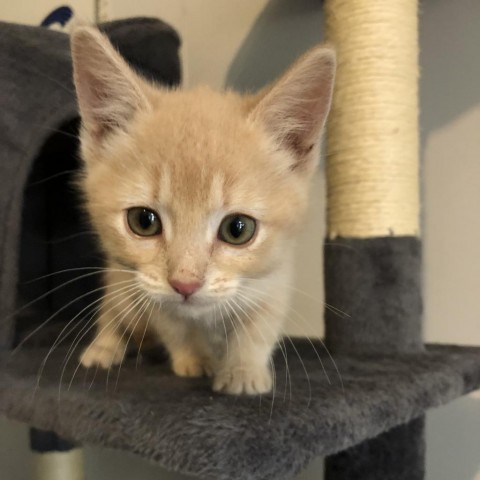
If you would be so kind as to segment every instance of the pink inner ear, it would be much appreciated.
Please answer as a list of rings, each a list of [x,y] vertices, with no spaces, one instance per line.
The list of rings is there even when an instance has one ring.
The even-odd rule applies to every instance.
[[[297,101],[291,107],[291,111],[287,113],[292,120],[292,124],[295,126],[284,138],[285,145],[295,153],[300,158],[311,152],[316,142],[318,142],[328,114],[330,107],[332,91],[332,79],[325,79],[321,71],[320,74],[315,75],[312,80],[306,81],[302,88],[297,91]]]
[[[136,110],[148,104],[141,90],[141,82],[123,59],[106,39],[96,31],[83,31],[74,37],[73,44],[74,76],[81,116],[85,130],[96,140],[101,139],[111,132],[119,128],[126,129]]]
[[[254,115],[261,120],[281,148],[287,149],[294,153],[299,162],[291,168],[297,168],[304,164],[308,155],[319,140],[330,107],[335,67],[334,53],[330,50],[323,48],[317,48],[299,60],[266,94],[254,110]]]
[[[108,104],[108,95],[104,84],[88,71],[80,73],[77,85],[77,91],[83,105],[82,112],[82,119],[85,126],[93,137],[99,139],[104,136],[115,127],[106,115],[104,104]]]
[[[135,107],[128,95],[134,93],[126,91],[123,95],[115,82],[124,81],[112,75],[110,79],[102,78],[87,70],[79,73],[77,80],[77,90],[81,108],[82,120],[87,130],[95,139],[99,140],[115,130],[121,128],[125,128],[133,116],[135,111]]]

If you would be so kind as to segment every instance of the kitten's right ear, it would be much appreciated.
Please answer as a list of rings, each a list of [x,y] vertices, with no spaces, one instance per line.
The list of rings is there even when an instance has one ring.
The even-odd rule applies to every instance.
[[[149,103],[145,94],[142,90],[142,81],[114,48],[106,37],[95,28],[82,26],[74,30],[71,37],[71,46],[73,63],[74,79],[83,129],[94,141],[102,141],[106,135],[117,129],[125,130],[137,111],[149,108]]]

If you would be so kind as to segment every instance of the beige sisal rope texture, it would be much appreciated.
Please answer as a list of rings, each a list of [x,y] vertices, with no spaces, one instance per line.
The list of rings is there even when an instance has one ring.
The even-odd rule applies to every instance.
[[[388,236],[419,235],[418,100],[418,11],[417,0],[325,0],[327,40],[336,47],[338,66],[333,104],[327,128],[327,233],[329,238],[341,237],[362,238]]]

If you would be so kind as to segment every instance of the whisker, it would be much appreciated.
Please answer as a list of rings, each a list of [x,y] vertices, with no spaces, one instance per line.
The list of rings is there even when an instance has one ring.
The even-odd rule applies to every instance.
[[[77,335],[73,341],[65,360],[62,370],[59,383],[59,388],[58,397],[60,401],[61,389],[63,379],[68,363],[76,349],[81,342],[92,329],[94,327],[97,325],[98,321],[89,326],[86,330],[82,329]],[[137,295],[139,290],[141,289],[137,286],[132,287],[133,293],[128,292],[130,293],[125,297],[122,296],[126,293],[124,291],[120,296],[124,297],[120,301],[105,312],[100,315],[102,316],[109,312],[134,296]],[[101,329],[99,333],[104,332],[118,317],[122,312],[115,316]],[[77,371],[81,365],[80,359],[76,368],[73,374],[69,386],[69,390]]]
[[[75,169],[68,169],[70,170],[65,170],[51,175],[42,179],[27,184],[26,187],[28,188],[37,186],[64,175],[71,174],[77,172],[77,170]],[[57,131],[60,133],[64,133],[75,138],[78,138],[74,135],[68,134],[59,130]]]
[[[330,359],[338,377],[341,385],[342,391],[344,391],[344,386],[343,379],[341,375],[337,365],[333,357],[323,341],[320,337],[316,336],[317,341],[318,340]],[[326,376],[330,384],[331,384],[330,380],[325,370],[323,363],[317,350],[310,338],[306,335],[306,339],[312,347],[316,355],[319,359]],[[289,310],[297,316],[299,320],[303,321],[305,326],[310,327],[308,321],[297,311],[290,306],[289,305]],[[249,288],[250,291],[255,291],[259,294],[274,298],[272,295],[267,294],[267,293],[257,289]],[[269,304],[274,308],[277,306],[273,303]],[[294,318],[290,317],[290,321],[291,320],[295,322]],[[278,312],[282,313],[279,309]],[[242,285],[241,288],[245,288]]]
[[[27,65],[24,63],[20,65],[25,71],[38,75],[50,81],[57,86],[74,97],[76,97],[76,94],[74,90],[69,88],[63,83],[57,79],[38,69],[34,67],[31,63]],[[13,62],[13,57],[12,60]]]
[[[143,333],[137,353],[136,360],[136,367],[135,365],[136,370],[138,369],[140,354],[141,356],[141,350],[148,328],[151,318],[152,315],[156,305],[154,301],[150,300],[150,302],[151,306],[150,311]]]
[[[17,315],[22,311],[36,303],[56,291],[68,285],[85,278],[90,277],[99,273],[98,271],[94,271],[69,280],[60,285],[57,286],[44,293],[35,299],[29,302],[21,307],[11,314],[7,316],[4,320],[9,320]],[[80,297],[76,299],[77,301]]]
[[[240,366],[241,365],[243,364],[242,357],[241,345],[240,338],[231,315],[228,309],[231,309],[231,305],[227,299],[227,306],[225,310],[228,316],[231,325],[233,329],[237,339],[238,349],[238,354],[240,362]]]
[[[100,300],[100,305],[95,309],[94,316],[96,316],[101,309],[112,303],[113,305],[107,310],[101,314],[104,315],[115,309],[119,304],[113,304],[118,298],[123,296],[127,294],[132,294],[125,298],[130,298],[136,294],[139,290],[138,284],[135,281],[131,284],[127,285],[125,290],[113,292],[104,296]],[[78,333],[67,352],[66,355],[70,355],[71,352],[73,352],[89,332],[94,325],[91,325],[82,337],[81,337],[77,343],[78,336],[82,334],[87,326],[86,324]],[[106,301],[104,301],[106,297],[112,295],[112,297]],[[123,299],[119,302],[122,303]]]
[[[49,323],[59,314],[66,309],[71,305],[82,299],[99,291],[104,289],[103,286],[89,291],[81,295],[70,301],[64,305],[32,331],[23,338],[15,348],[11,351],[11,356],[14,356],[18,351],[28,340]]]
[[[269,362],[272,374],[272,398],[270,410],[269,421],[269,425],[271,421],[273,416],[273,412],[275,400],[277,384],[276,375],[276,370],[274,361],[272,356],[269,356]]]
[[[77,347],[85,337],[97,324],[95,317],[101,309],[103,305],[100,305],[92,314],[89,320],[82,327],[73,340],[65,356],[59,382],[58,398],[58,402],[60,402],[62,382],[68,364]],[[108,300],[108,303],[112,303],[117,297],[123,297],[127,293],[131,292],[131,289],[126,292],[123,292]],[[133,293],[127,297],[120,300],[119,304],[127,300],[132,296],[136,294],[136,287],[132,287]],[[107,313],[115,308],[118,304],[114,305],[104,313]],[[79,360],[77,367],[78,367],[82,364]],[[95,377],[98,369],[98,365],[95,374]],[[86,374],[88,370],[86,369]]]
[[[22,282],[22,285],[25,285],[36,282],[43,279],[53,276],[69,272],[79,271],[83,271],[87,270],[90,271],[94,270],[94,273],[115,272],[133,273],[133,270],[123,269],[117,269],[106,267],[77,267],[71,268],[61,270],[37,277],[28,281]]]
[[[48,245],[54,245],[74,239],[85,235],[92,235],[93,237],[97,233],[93,230],[87,230],[85,231],[79,232],[63,237],[57,238],[50,240],[42,242],[43,244]]]
[[[214,304],[213,312],[214,316],[214,330],[216,333],[217,325],[217,318],[216,314],[217,304]]]
[[[251,317],[241,306],[236,300],[232,298],[231,300],[236,307],[246,316],[250,323],[255,328],[266,346],[268,343],[262,332]],[[272,370],[272,378],[273,386],[271,407],[270,416],[270,420],[273,414],[273,408],[275,399],[276,387],[276,372],[272,358],[269,355],[270,366]],[[243,321],[237,311],[233,310],[239,322],[240,322],[249,338],[251,343],[254,344],[254,342],[247,329]]]
[[[228,334],[226,326],[225,319],[223,313],[219,307],[219,311],[221,318],[224,330],[225,335],[226,347],[226,357],[228,363],[229,355],[229,345]],[[225,308],[226,307],[222,304],[221,306]]]
[[[280,340],[283,344],[284,350],[279,342],[278,346],[281,352],[285,362],[285,368],[286,376],[285,380],[284,399],[284,403],[286,400],[287,388],[289,388],[290,396],[290,403],[292,399],[291,381],[291,377],[289,368],[287,355],[286,348],[284,340],[281,338],[276,341],[280,342]],[[269,328],[273,335],[275,333],[265,317],[259,311],[257,305],[257,309],[253,308],[253,311],[257,314],[264,323],[267,328]],[[240,291],[236,294],[245,302],[249,302],[251,308],[256,306],[251,299],[240,292]],[[240,304],[238,304],[239,308],[247,314],[242,308]]]
[[[307,408],[308,407],[310,406],[312,397],[311,384],[310,378],[304,362],[296,347],[294,343],[291,339],[290,336],[286,335],[286,337],[290,343],[300,362],[306,376],[307,381],[309,390],[309,396],[307,404]],[[264,306],[263,309],[267,312],[268,312],[265,308]],[[258,308],[262,308],[261,304]],[[323,368],[323,363],[322,366]]]
[[[37,376],[36,389],[39,387],[40,382],[43,371],[50,356],[58,345],[71,334],[71,330],[67,335],[63,335],[64,333],[77,318],[94,305],[104,301],[106,297],[110,296],[114,294],[117,296],[123,290],[131,288],[131,282],[130,284],[120,288],[115,291],[105,295],[99,299],[94,301],[85,307],[70,320],[63,328],[57,337],[53,344],[44,358],[40,366]],[[111,286],[116,286],[120,284],[132,281],[128,280],[130,281],[125,281],[114,284]]]
[[[317,299],[311,295],[297,288],[287,284],[283,283],[282,286],[290,289],[293,291],[303,295],[313,301],[325,307],[335,314],[342,318],[352,318],[349,314],[336,307],[326,303],[327,302],[322,302]],[[241,289],[242,288],[250,289],[254,291],[259,291],[252,287],[245,285],[241,285]],[[276,298],[272,295],[269,295],[272,299]],[[250,279],[250,277],[248,281],[257,279]],[[263,293],[268,295],[266,292]]]
[[[133,315],[132,320],[128,324],[125,330],[126,333],[130,328],[130,333],[128,337],[127,341],[125,345],[125,351],[128,351],[128,346],[132,338],[134,332],[142,318],[146,310],[149,305],[149,297],[145,294],[142,295],[144,300],[137,313]],[[125,354],[121,361],[118,369],[114,391],[116,391],[118,387],[118,384],[120,376],[121,369],[124,362]],[[133,321],[135,321],[135,323],[132,328]]]
[[[121,318],[117,323],[116,327],[114,328],[114,332],[117,332],[121,326],[124,326],[124,322],[128,315],[138,307],[138,306],[144,299],[145,294],[141,292],[139,298],[135,300],[127,310],[122,312],[123,314]],[[130,320],[127,326],[123,330],[114,352],[113,356],[115,356],[118,350],[122,343],[124,335],[127,330],[128,326],[132,320]],[[115,365],[112,363],[109,367],[107,371],[106,384],[106,391],[109,387],[109,382],[110,376],[112,369]],[[123,347],[124,351],[124,356],[126,353],[126,345]],[[136,313],[134,313],[134,318],[136,318]]]
[[[275,401],[277,384],[276,377],[276,371],[275,366],[273,360],[271,356],[269,356],[269,362],[272,378],[272,395],[270,411],[269,420],[269,424],[273,416],[273,410]],[[233,298],[229,300],[231,300],[235,307],[239,308],[246,316],[250,323],[250,324],[254,326],[265,344],[268,344],[265,337],[254,321],[242,308]],[[232,311],[235,315],[240,325],[243,329],[247,337],[252,345],[256,344],[255,343],[249,332],[247,327],[238,312],[233,307]],[[227,301],[228,305],[231,302]],[[261,403],[261,397],[259,397],[260,401]]]

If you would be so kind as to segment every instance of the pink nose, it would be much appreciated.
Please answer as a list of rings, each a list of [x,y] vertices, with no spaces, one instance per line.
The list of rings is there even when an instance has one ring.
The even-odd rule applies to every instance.
[[[170,284],[175,291],[180,294],[187,298],[193,294],[201,288],[202,284],[199,282],[184,282],[176,280],[169,280]]]

